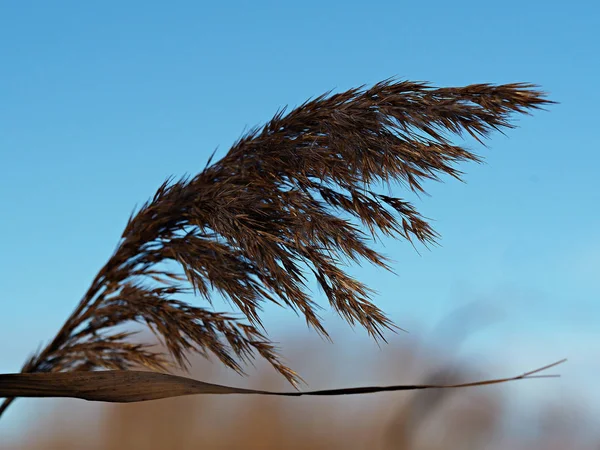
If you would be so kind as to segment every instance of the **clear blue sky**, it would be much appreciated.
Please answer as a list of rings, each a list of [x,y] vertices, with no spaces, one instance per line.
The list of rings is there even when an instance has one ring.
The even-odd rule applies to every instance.
[[[446,86],[480,83],[534,82],[561,104],[516,120],[520,128],[492,136],[488,149],[473,146],[486,158],[486,165],[465,164],[466,185],[447,178],[444,184],[426,184],[431,196],[415,202],[442,235],[441,246],[417,255],[409,244],[387,240],[384,252],[395,260],[398,277],[366,266],[353,272],[380,292],[377,301],[399,325],[411,330],[412,322],[430,327],[455,306],[477,301],[494,306],[504,317],[468,347],[483,358],[482,363],[507,363],[519,371],[569,356],[560,383],[583,386],[600,400],[592,369],[598,373],[600,348],[600,188],[598,169],[599,42],[600,8],[595,1],[508,2],[370,2],[209,2],[2,2],[0,9],[0,240],[0,372],[17,372],[28,355],[55,334],[112,250],[133,207],[146,200],[167,176],[198,172],[216,146],[220,157],[245,129],[268,120],[281,105],[294,105],[331,89],[338,91],[394,76]],[[294,316],[268,309],[275,339]],[[17,403],[3,421],[26,410]],[[292,322],[300,330],[304,321]]]

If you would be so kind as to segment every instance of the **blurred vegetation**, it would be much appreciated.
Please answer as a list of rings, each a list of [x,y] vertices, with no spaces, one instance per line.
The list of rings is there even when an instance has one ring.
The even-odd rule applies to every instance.
[[[577,407],[539,405],[539,416],[529,419],[524,433],[507,425],[507,416],[518,413],[510,410],[499,388],[483,387],[470,389],[421,391],[332,398],[285,398],[254,396],[198,396],[133,404],[102,404],[71,400],[58,401],[50,414],[35,418],[24,430],[21,439],[1,445],[8,450],[61,449],[67,450],[168,449],[370,449],[443,450],[498,449],[600,449],[600,439],[591,440],[592,433],[582,433],[580,427],[575,426],[573,412]],[[430,345],[398,345],[396,340],[377,354],[350,355],[357,372],[340,372],[341,360],[350,357],[334,353],[344,346],[339,342],[335,345],[296,337],[291,351],[296,366],[301,367],[312,389],[363,384],[347,380],[367,377],[379,384],[394,382],[454,382],[474,380],[482,377],[463,365],[448,366],[447,361],[459,359]],[[192,376],[203,380],[270,389],[287,389],[285,383],[268,365],[259,366],[253,376],[241,382],[230,374],[202,359],[193,360]],[[460,344],[451,344],[455,352]],[[519,389],[529,389],[524,382]]]

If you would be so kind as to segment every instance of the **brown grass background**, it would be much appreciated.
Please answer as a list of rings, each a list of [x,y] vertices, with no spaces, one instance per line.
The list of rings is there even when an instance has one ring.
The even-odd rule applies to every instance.
[[[442,449],[600,449],[600,436],[581,419],[584,413],[577,404],[545,402],[531,406],[534,413],[519,411],[508,401],[506,385],[464,389],[390,393],[338,398],[278,398],[255,396],[199,396],[131,404],[108,404],[69,400],[38,400],[41,412],[30,418],[17,438],[0,440],[0,448],[10,450],[57,449],[73,450],[160,449]],[[374,345],[360,348],[339,338],[332,345],[307,332],[288,336],[283,343],[290,362],[297,367],[312,389],[358,385],[443,381],[470,381],[491,376],[517,375],[509,373],[482,373],[476,361],[468,362],[459,354],[460,340],[458,336],[451,355],[446,342],[425,342],[412,335],[398,335],[380,350]],[[290,386],[266,363],[258,364],[247,379],[202,359],[193,359],[192,377],[206,381],[231,384],[239,386],[286,390]],[[525,393],[535,383],[543,383],[549,399],[557,397],[566,378],[519,381],[510,387],[515,393]]]

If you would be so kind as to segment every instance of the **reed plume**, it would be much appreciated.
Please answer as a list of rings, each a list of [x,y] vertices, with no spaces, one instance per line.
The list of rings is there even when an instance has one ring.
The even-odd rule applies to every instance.
[[[335,94],[327,93],[286,113],[283,108],[268,123],[245,134],[221,160],[211,165],[212,158],[197,176],[166,180],[149,201],[130,217],[117,248],[52,341],[23,365],[22,373],[94,371],[100,369],[127,370],[140,366],[165,372],[171,361],[185,370],[189,352],[214,355],[227,366],[243,374],[243,366],[259,354],[294,386],[301,378],[283,362],[261,323],[262,302],[270,301],[300,313],[314,330],[328,338],[316,304],[306,293],[307,274],[301,265],[308,267],[324,291],[332,308],[351,325],[360,324],[373,338],[385,340],[384,331],[397,328],[371,300],[372,290],[343,272],[338,263],[345,257],[357,262],[363,259],[390,271],[389,260],[369,247],[369,237],[354,220],[340,218],[338,213],[348,213],[369,229],[372,239],[381,234],[427,245],[435,243],[438,235],[409,201],[375,192],[373,184],[398,182],[415,192],[424,192],[422,183],[447,174],[460,180],[462,173],[453,166],[462,161],[481,161],[476,154],[451,142],[449,136],[467,133],[481,142],[491,131],[514,127],[509,121],[511,113],[525,113],[551,103],[534,85],[520,83],[501,85],[479,84],[456,88],[435,88],[426,83],[388,79],[366,89],[362,87]],[[211,293],[216,291],[233,304],[242,317],[188,304],[180,296],[191,291],[211,302]],[[154,351],[150,345],[130,343],[131,332],[122,331],[122,325],[134,322],[146,325],[168,349],[168,354]],[[0,408],[0,416],[13,399],[8,397]]]

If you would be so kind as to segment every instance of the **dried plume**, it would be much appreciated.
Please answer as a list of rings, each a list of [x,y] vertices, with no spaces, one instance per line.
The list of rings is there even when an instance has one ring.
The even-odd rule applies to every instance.
[[[354,221],[340,218],[335,212],[348,213],[369,229],[373,239],[380,233],[426,244],[436,243],[437,234],[409,202],[373,191],[374,183],[400,182],[413,191],[423,192],[422,181],[437,180],[445,173],[460,180],[461,172],[452,166],[460,161],[480,161],[473,152],[451,143],[448,136],[467,133],[481,142],[491,131],[514,127],[508,122],[511,113],[525,113],[551,103],[534,85],[520,83],[501,85],[478,84],[459,88],[434,88],[425,83],[387,80],[367,89],[363,87],[336,94],[325,94],[288,112],[281,110],[264,126],[252,130],[235,143],[224,157],[193,177],[166,181],[151,199],[129,219],[118,246],[53,340],[25,363],[22,373],[95,371],[99,369],[126,370],[141,366],[165,372],[169,358],[178,366],[186,369],[188,352],[211,353],[237,373],[258,354],[294,385],[301,378],[282,362],[272,342],[267,338],[260,319],[262,302],[271,301],[300,313],[322,336],[328,336],[317,311],[319,307],[305,292],[307,277],[300,265],[308,267],[325,293],[332,308],[352,325],[358,323],[377,339],[384,339],[383,332],[396,327],[369,298],[373,291],[344,272],[338,262],[345,257],[357,262],[363,259],[391,271],[387,259],[369,247],[369,238]],[[211,292],[218,291],[243,314],[239,317],[183,302],[180,295],[191,291],[211,302]],[[144,324],[167,346],[169,356],[155,351],[148,345],[130,343],[131,332],[122,331],[122,325],[133,322]],[[0,408],[0,415],[12,400],[8,398]]]

